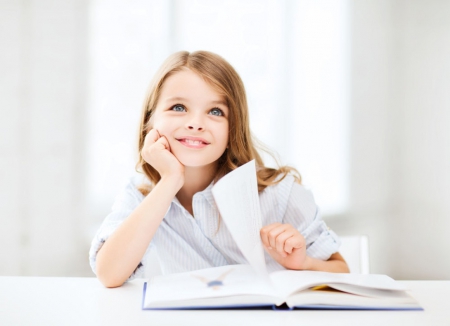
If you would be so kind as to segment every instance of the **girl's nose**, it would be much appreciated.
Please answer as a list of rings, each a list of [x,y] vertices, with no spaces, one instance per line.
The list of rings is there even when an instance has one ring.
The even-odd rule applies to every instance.
[[[193,124],[188,124],[187,128],[191,130],[195,130],[202,131],[203,129],[203,127],[198,124],[197,124],[191,123]]]
[[[204,130],[203,120],[201,116],[197,115],[192,115],[188,121],[186,121],[186,128],[190,130],[200,131]]]

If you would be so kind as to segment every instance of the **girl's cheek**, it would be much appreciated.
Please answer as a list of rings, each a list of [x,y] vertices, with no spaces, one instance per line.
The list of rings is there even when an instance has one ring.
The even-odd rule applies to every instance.
[[[165,132],[166,127],[162,120],[160,119],[155,119],[152,124],[152,128],[158,130],[158,132],[161,134],[159,135],[163,135],[164,130]]]
[[[155,129],[159,132],[160,136],[164,136],[169,139],[171,134],[171,131],[170,124],[164,123],[164,121],[158,120],[156,121],[155,121],[153,125],[153,129]]]

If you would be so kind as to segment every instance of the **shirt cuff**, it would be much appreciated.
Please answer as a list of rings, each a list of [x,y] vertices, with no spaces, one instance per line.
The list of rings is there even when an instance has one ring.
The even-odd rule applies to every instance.
[[[327,228],[321,232],[321,234],[317,237],[315,241],[311,243],[307,249],[307,255],[311,257],[319,259],[324,261],[329,259],[331,255],[339,251],[339,248],[341,244],[341,241],[337,235],[331,229]]]

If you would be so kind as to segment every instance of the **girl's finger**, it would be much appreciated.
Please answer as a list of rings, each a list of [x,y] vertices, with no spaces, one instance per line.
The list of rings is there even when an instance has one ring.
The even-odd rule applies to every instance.
[[[171,153],[171,149],[170,144],[166,137],[165,136],[161,136],[161,139],[165,140],[164,141],[164,143],[166,147],[166,149],[170,151]]]
[[[157,141],[160,137],[159,132],[155,129],[151,129],[147,134],[144,141],[144,146],[148,146],[151,145]]]
[[[170,151],[170,146],[167,140],[164,136],[160,137],[155,143],[156,144],[162,145],[164,150],[165,149],[166,149]]]
[[[268,233],[268,239],[270,246],[270,247],[275,248],[277,247],[276,240],[278,236],[289,228],[289,225],[287,224],[281,224],[271,229]]]
[[[263,245],[269,249],[273,249],[272,248],[269,241],[269,232],[273,229],[282,224],[279,223],[275,223],[268,225],[261,228],[260,233],[261,238]]]
[[[300,249],[304,244],[304,238],[299,233],[297,234],[294,233],[292,237],[288,238],[285,242],[284,247],[284,251],[290,254],[291,254],[294,248],[296,249]]]
[[[287,252],[285,250],[285,242],[290,238],[293,236],[293,232],[290,232],[290,230],[285,230],[276,237],[276,249],[279,254],[283,257],[285,257],[287,256]]]

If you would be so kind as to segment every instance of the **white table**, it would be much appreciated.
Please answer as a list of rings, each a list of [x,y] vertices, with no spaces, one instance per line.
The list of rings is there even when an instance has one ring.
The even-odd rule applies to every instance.
[[[418,300],[425,310],[421,311],[331,311],[309,310],[285,311],[255,310],[164,311],[141,311],[142,292],[144,279],[135,280],[119,288],[111,289],[104,288],[96,278],[15,277],[0,277],[0,325],[159,325],[209,325],[246,325],[270,326],[289,325],[399,325],[424,325],[429,326],[450,325],[450,281],[402,281],[410,290],[410,294]]]

